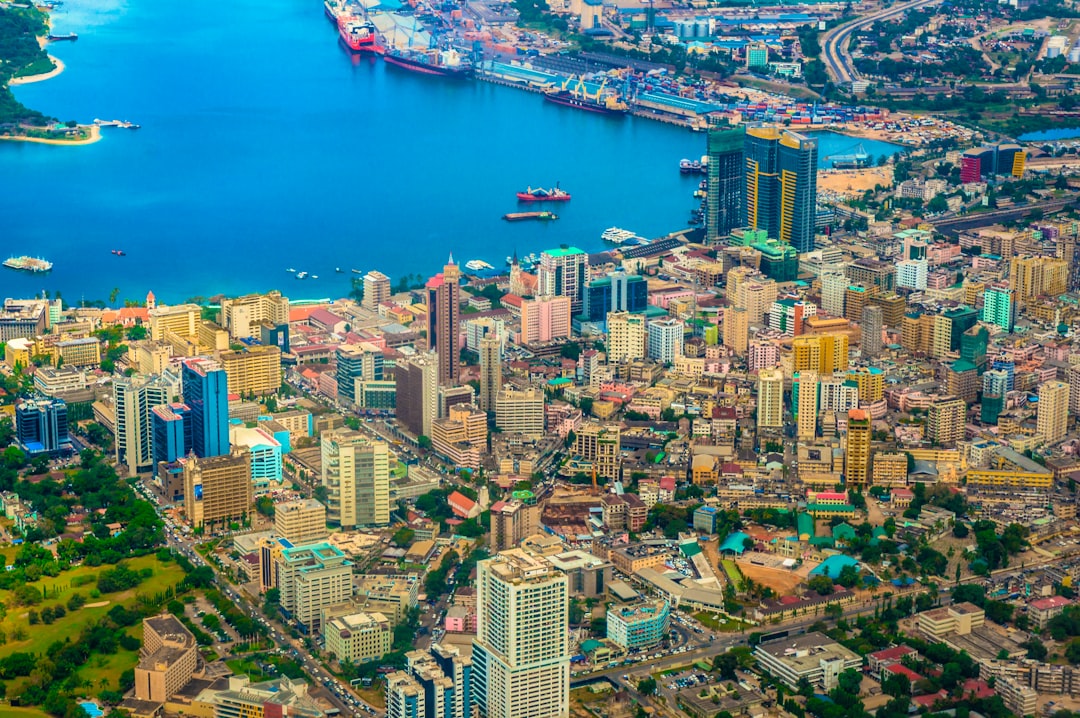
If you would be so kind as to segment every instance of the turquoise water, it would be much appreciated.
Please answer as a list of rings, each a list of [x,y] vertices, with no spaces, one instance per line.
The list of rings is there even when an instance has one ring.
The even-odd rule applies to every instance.
[[[1047,130],[1026,133],[1017,137],[1018,141],[1028,142],[1053,141],[1080,138],[1080,128],[1058,128]]]
[[[101,709],[96,703],[89,701],[80,702],[79,705],[87,715],[90,718],[99,718],[104,715],[103,711]]]
[[[140,123],[141,130],[105,129],[103,142],[76,148],[1,142],[0,255],[31,253],[55,262],[49,276],[0,272],[0,297],[60,290],[68,301],[104,299],[117,287],[120,299],[140,299],[151,289],[163,301],[179,302],[190,296],[280,289],[297,298],[341,296],[348,289],[351,268],[380,270],[391,276],[438,271],[450,250],[460,262],[477,257],[499,267],[515,249],[525,253],[568,242],[593,251],[601,249],[600,232],[614,224],[651,237],[685,227],[699,177],[678,175],[678,160],[704,153],[704,135],[637,118],[604,118],[547,104],[538,95],[476,82],[456,84],[409,73],[343,52],[318,0],[267,3],[256,0],[167,2],[145,0],[68,0],[54,15],[54,32],[79,32],[80,40],[51,46],[67,69],[54,80],[15,88],[21,102],[65,120],[121,119]],[[513,194],[525,187],[558,183],[574,197],[555,209],[561,218],[553,223],[506,223],[500,216],[520,209]],[[822,139],[821,155],[847,148],[852,139]],[[285,271],[288,266],[320,276],[300,283]]]

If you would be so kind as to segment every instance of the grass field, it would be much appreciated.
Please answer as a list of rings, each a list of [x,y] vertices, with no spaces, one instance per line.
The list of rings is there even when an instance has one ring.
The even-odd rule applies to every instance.
[[[376,686],[368,687],[358,686],[353,689],[364,701],[378,709],[382,710],[386,710],[386,703],[384,687],[385,685],[382,681]]]
[[[738,620],[724,619],[716,615],[705,612],[699,612],[692,615],[702,624],[713,631],[728,632],[736,632],[750,627],[751,625]]]
[[[735,588],[737,592],[741,592],[745,590],[745,582],[739,568],[733,560],[727,559],[721,560],[721,565],[728,579]]]
[[[51,718],[51,716],[40,709],[29,707],[16,707],[5,705],[0,705],[0,718]]]

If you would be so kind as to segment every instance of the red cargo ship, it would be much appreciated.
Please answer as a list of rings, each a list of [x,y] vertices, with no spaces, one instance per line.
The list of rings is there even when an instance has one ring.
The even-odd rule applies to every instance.
[[[375,26],[369,22],[353,16],[340,16],[338,20],[339,35],[342,41],[352,53],[371,53],[382,54],[384,49],[379,42]]]
[[[545,201],[568,201],[572,198],[570,194],[562,190],[557,186],[551,189],[533,188],[530,185],[527,190],[516,194],[518,201],[526,202]]]

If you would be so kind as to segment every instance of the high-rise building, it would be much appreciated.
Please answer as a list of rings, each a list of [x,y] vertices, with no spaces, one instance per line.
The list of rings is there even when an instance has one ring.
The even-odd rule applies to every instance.
[[[570,654],[568,624],[569,594],[567,578],[542,557],[531,555],[520,549],[510,549],[477,564],[477,633],[472,653],[475,701],[481,715],[491,718],[564,718],[569,715]]]
[[[678,356],[682,356],[685,333],[685,326],[682,320],[672,318],[649,321],[647,325],[647,356],[655,361],[666,364],[672,364]]]
[[[533,439],[540,439],[544,433],[544,394],[539,388],[531,387],[521,390],[507,386],[499,389],[494,402],[495,422],[500,431],[507,434],[517,433]]]
[[[389,485],[389,452],[387,444],[381,440],[371,440],[358,432],[347,430],[334,430],[323,434],[321,442],[322,474],[321,483],[327,490],[327,521],[341,527],[380,526],[389,524],[390,514]]]
[[[758,126],[746,128],[744,145],[745,169],[745,202],[744,225],[758,229],[765,229],[769,236],[792,246],[800,253],[813,251],[816,214],[817,186],[817,140],[808,136],[774,127]]]
[[[741,356],[747,353],[749,331],[748,312],[742,307],[728,307],[723,310],[723,345],[729,348],[736,354]]]
[[[522,500],[498,501],[491,506],[491,545],[497,552],[518,546],[523,539],[540,531],[540,520],[541,508],[534,495],[530,494]]]
[[[867,404],[882,400],[884,393],[884,373],[881,369],[874,367],[861,367],[848,370],[846,376],[847,380],[855,382],[858,392],[859,401]]]
[[[817,308],[815,304],[789,297],[785,297],[774,302],[769,312],[769,327],[774,330],[786,336],[797,336],[803,334],[805,330],[805,320],[816,315]]]
[[[745,190],[745,164],[743,154],[744,128],[716,123],[711,115],[707,138],[706,202],[705,223],[707,243],[712,244],[741,225]]]
[[[621,462],[620,458],[621,434],[618,426],[605,426],[594,422],[590,422],[580,426],[577,430],[573,453],[594,466],[597,476],[614,481],[620,479]]]
[[[200,659],[195,636],[172,614],[164,613],[143,619],[143,645],[134,673],[134,699],[148,703],[162,704],[190,683]]]
[[[604,322],[608,312],[623,311],[634,313],[644,312],[648,303],[648,289],[646,277],[638,275],[629,275],[624,272],[618,271],[590,282],[584,296],[582,318],[591,322]]]
[[[922,291],[927,290],[928,272],[928,263],[926,259],[912,260],[899,261],[896,266],[896,287]]]
[[[16,406],[15,412],[16,424],[16,439],[20,448],[28,455],[53,454],[71,450],[72,444],[68,428],[67,404],[61,399],[42,398],[20,401]]]
[[[456,647],[445,648],[435,643],[429,651],[417,650],[406,653],[407,669],[387,675],[387,713],[394,718],[469,718],[472,714],[472,660],[461,656]]]
[[[378,660],[391,651],[393,640],[393,625],[384,614],[377,612],[358,612],[329,618],[322,628],[325,650],[343,663],[347,661],[353,665],[357,665]]]
[[[783,395],[784,377],[783,372],[778,369],[761,369],[758,374],[757,393],[757,425],[759,430],[769,428],[783,428]]]
[[[1020,302],[1025,304],[1040,296],[1056,297],[1066,292],[1068,287],[1068,264],[1067,260],[1051,257],[1021,255],[1010,258],[1010,285],[1015,291],[1015,298]]]
[[[363,292],[362,307],[376,313],[382,303],[389,301],[391,294],[391,282],[388,276],[376,270],[371,270],[363,277]]]
[[[589,280],[589,271],[588,254],[575,247],[564,246],[557,249],[546,250],[541,253],[537,276],[537,296],[562,296],[569,297],[571,301],[571,316],[581,315],[583,307],[583,296]]]
[[[818,375],[812,371],[799,372],[793,383],[794,389],[797,393],[797,401],[793,401],[797,414],[797,438],[801,441],[812,441],[816,436],[817,430],[819,389],[818,384]]]
[[[431,424],[439,416],[438,374],[438,356],[432,352],[417,355],[399,363],[395,370],[397,417],[398,422],[413,434],[430,436]]]
[[[945,365],[945,389],[948,394],[958,397],[968,404],[974,403],[977,397],[979,385],[977,369],[973,363],[961,359]]]
[[[502,385],[502,340],[496,336],[486,336],[480,340],[479,350],[480,368],[480,379],[479,406],[482,411],[491,412],[495,410],[495,399]]]
[[[1043,438],[1047,445],[1055,444],[1060,441],[1066,436],[1069,407],[1070,385],[1061,381],[1050,381],[1041,385],[1038,394],[1039,398],[1037,412],[1037,431]]]
[[[766,315],[778,298],[778,289],[775,281],[767,279],[759,279],[743,281],[737,288],[734,306],[746,309],[748,316],[748,324],[753,325],[759,325],[763,323]]]
[[[1005,399],[1009,389],[1010,375],[1006,370],[993,369],[984,372],[982,376],[982,395],[980,419],[984,424],[997,424],[999,416],[1004,409]]]
[[[184,511],[191,525],[197,528],[210,524],[238,521],[251,513],[254,501],[251,477],[251,453],[240,447],[233,447],[229,453],[204,457],[189,457],[183,461],[184,495]]]
[[[181,402],[156,406],[151,409],[151,417],[153,437],[152,446],[153,465],[157,466],[160,462],[174,462],[188,454],[192,449],[192,425],[189,407]]]
[[[352,563],[340,549],[328,543],[311,544],[284,548],[279,555],[277,566],[277,584],[280,594],[280,606],[286,615],[296,620],[303,632],[317,635],[321,628],[323,608],[348,601],[353,594],[352,573]]]
[[[883,313],[881,307],[870,305],[863,308],[862,315],[860,348],[864,357],[877,357],[881,352],[883,348],[882,332],[883,326]]]
[[[152,468],[154,457],[153,443],[154,439],[152,412],[153,407],[167,404],[174,399],[177,387],[163,377],[143,377],[137,375],[129,378],[117,378],[113,380],[113,389],[115,416],[115,450],[117,463],[126,466],[129,477],[135,477],[141,470]]]
[[[986,370],[989,333],[985,326],[973,326],[965,331],[960,339],[960,358],[974,365],[978,374]]]
[[[794,338],[792,342],[793,371],[811,370],[822,374],[829,374],[845,371],[848,366],[848,335],[843,333],[825,333],[816,335],[803,335]]]
[[[864,286],[860,284],[851,284],[845,290],[844,306],[845,312],[844,317],[851,322],[856,323],[860,321],[863,309],[871,304],[870,300],[875,296],[875,290]]]
[[[843,265],[835,265],[824,268],[821,276],[822,296],[822,310],[833,317],[845,317],[845,303],[846,291],[849,285]]]
[[[167,332],[182,337],[196,337],[202,317],[202,308],[196,304],[184,304],[173,306],[157,306],[152,309],[148,309],[149,329],[150,339],[157,341],[165,341]]]
[[[438,355],[438,382],[440,386],[450,386],[457,383],[460,363],[459,343],[458,339],[460,328],[460,284],[461,274],[451,255],[442,272],[429,279],[426,285],[427,307],[427,337],[428,347]]]
[[[836,375],[821,377],[817,384],[818,388],[818,410],[820,415],[830,411],[837,415],[846,415],[847,410],[859,407],[859,390],[857,382],[848,379],[842,375]],[[799,393],[798,396],[793,396],[793,404],[797,404],[797,399],[801,398],[803,394]],[[793,385],[793,393],[797,389],[801,390],[801,386]]]
[[[848,411],[845,459],[845,481],[848,486],[865,486],[869,481],[870,469],[871,418],[868,411],[861,409],[853,409]]]
[[[182,368],[182,390],[184,401],[191,409],[192,433],[192,449],[197,456],[204,457],[223,455],[229,452],[229,437],[228,384],[226,372],[218,363],[211,360],[198,358],[184,361]]]
[[[294,545],[310,544],[325,539],[329,534],[326,523],[327,514],[325,505],[313,498],[276,503],[274,515],[274,529],[276,534]]]
[[[1015,323],[1016,311],[1015,290],[1003,284],[993,284],[986,287],[983,295],[984,301],[981,318],[985,322],[999,327],[1007,332],[1011,332]]]
[[[433,452],[444,457],[454,466],[470,469],[478,469],[487,450],[488,422],[487,414],[470,403],[459,403],[451,406],[444,417],[434,420],[432,427],[431,440]]]
[[[263,396],[279,392],[282,382],[281,357],[282,351],[278,346],[258,345],[250,345],[237,350],[224,351],[220,353],[219,360],[227,378],[228,393],[245,396],[252,394]]]
[[[926,434],[926,438],[933,444],[940,445],[953,445],[964,437],[967,404],[959,397],[950,397],[933,402],[928,409]]]
[[[357,381],[380,381],[385,379],[383,351],[371,345],[341,344],[335,351],[336,366],[335,371],[338,397],[350,403],[357,403],[356,389]]]
[[[520,343],[527,345],[541,344],[569,337],[571,328],[572,298],[565,296],[547,295],[521,301],[521,330]]]
[[[259,338],[261,334],[261,327],[264,322],[274,326],[289,325],[290,300],[277,291],[272,291],[266,294],[251,294],[233,299],[222,299],[219,322],[233,339]]]
[[[624,312],[613,312],[608,314],[607,321],[608,329],[607,356],[609,364],[619,364],[643,358],[645,354],[646,332],[646,318],[642,315],[637,315]]]

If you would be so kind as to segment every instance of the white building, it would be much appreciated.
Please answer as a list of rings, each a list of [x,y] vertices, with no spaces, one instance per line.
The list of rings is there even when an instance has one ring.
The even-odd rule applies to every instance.
[[[682,355],[685,332],[685,325],[681,320],[670,318],[648,322],[647,327],[647,356],[656,361],[666,364],[672,364],[676,358]]]
[[[370,440],[360,433],[346,430],[338,430],[325,433],[321,442],[322,482],[328,493],[328,521],[342,527],[375,526],[388,525],[390,518],[389,481],[389,452],[387,444],[380,440]]]
[[[926,260],[904,260],[897,263],[896,283],[898,287],[912,289],[921,291],[927,289],[928,264]]]

